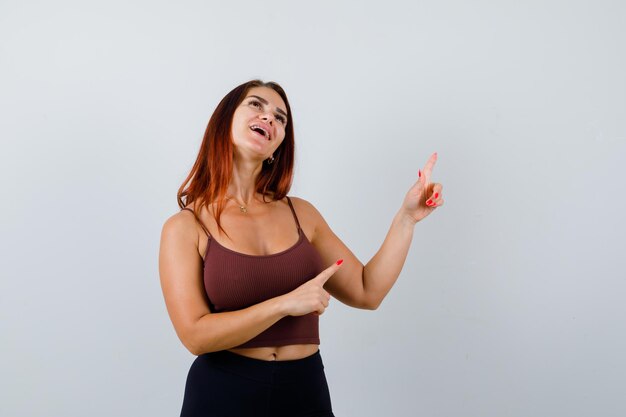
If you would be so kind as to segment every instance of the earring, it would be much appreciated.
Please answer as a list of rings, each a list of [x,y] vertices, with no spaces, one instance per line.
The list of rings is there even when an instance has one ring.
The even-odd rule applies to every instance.
[[[273,155],[272,155],[266,160],[268,164],[272,164],[273,163],[275,159]]]

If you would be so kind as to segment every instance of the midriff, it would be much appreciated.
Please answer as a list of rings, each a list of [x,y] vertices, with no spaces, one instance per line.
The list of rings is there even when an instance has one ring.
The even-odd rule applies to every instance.
[[[319,349],[319,345],[315,344],[301,344],[299,345],[291,345],[271,347],[243,348],[239,348],[227,349],[230,351],[237,354],[251,358],[268,361],[274,361],[295,360],[304,358],[315,354]]]

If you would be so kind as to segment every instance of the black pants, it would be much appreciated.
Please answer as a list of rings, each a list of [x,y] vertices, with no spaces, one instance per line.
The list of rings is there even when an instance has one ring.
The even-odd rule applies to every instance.
[[[250,358],[225,350],[200,355],[194,361],[187,376],[181,417],[333,417],[330,396],[321,356],[319,350],[314,354],[303,359],[284,361],[267,361]]]

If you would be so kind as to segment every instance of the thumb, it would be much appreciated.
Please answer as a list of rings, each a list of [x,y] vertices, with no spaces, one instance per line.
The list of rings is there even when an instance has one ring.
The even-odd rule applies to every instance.
[[[315,279],[321,284],[325,284],[328,280],[340,267],[343,262],[342,258],[335,263],[321,272]]]

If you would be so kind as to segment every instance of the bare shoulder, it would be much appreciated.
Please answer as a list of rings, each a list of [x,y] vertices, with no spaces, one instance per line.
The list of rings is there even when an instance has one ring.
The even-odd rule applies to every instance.
[[[195,220],[194,214],[187,210],[183,210],[170,216],[163,224],[159,254],[159,273],[162,290],[169,316],[180,339],[190,352],[197,354],[197,347],[195,343],[195,323],[203,316],[211,312],[206,302],[202,282],[202,265],[201,258],[198,252],[198,232]]]
[[[198,235],[197,224],[193,213],[188,210],[181,210],[167,218],[163,224],[161,236],[162,240],[172,240],[198,243]]]
[[[324,221],[322,215],[312,203],[302,198],[293,196],[289,196],[299,217],[300,221],[305,223],[311,226],[315,234],[321,224],[322,225]]]
[[[300,197],[293,196],[289,196],[293,204],[295,209],[298,210],[298,213],[302,212],[305,216],[321,216],[321,215],[314,205],[310,202]]]

